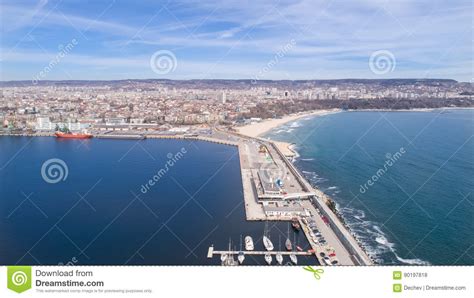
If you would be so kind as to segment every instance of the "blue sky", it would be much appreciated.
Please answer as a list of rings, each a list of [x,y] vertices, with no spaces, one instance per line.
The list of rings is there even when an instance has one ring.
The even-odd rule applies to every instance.
[[[66,79],[119,79],[138,78],[199,79],[229,78],[268,79],[402,78],[451,78],[463,81],[472,81],[472,29],[472,2],[468,0],[357,0],[226,0],[150,1],[99,0],[95,1],[73,0],[42,0],[38,1],[0,0],[1,18],[1,80],[32,80],[42,71],[41,79],[49,80]],[[155,73],[150,65],[150,60],[154,53],[162,50],[171,51],[176,58],[175,67],[167,73]],[[382,74],[371,71],[368,60],[373,53],[382,50],[392,53],[394,67]],[[43,71],[54,60],[53,68]]]

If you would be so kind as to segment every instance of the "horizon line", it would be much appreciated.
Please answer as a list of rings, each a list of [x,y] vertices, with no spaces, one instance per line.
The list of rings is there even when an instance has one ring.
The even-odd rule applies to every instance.
[[[177,79],[155,78],[143,78],[145,79],[138,78],[116,79],[69,79],[47,80],[39,80],[39,82],[33,85],[37,85],[41,82],[75,82],[79,81],[84,82],[108,82],[131,81],[200,81],[232,81],[277,82],[291,82],[314,81],[343,81],[347,80],[360,81],[388,81],[399,80],[408,81],[412,80],[425,81],[453,81],[459,83],[473,83],[468,81],[459,81],[455,79],[447,78],[394,78],[349,78],[327,79],[293,79],[295,80],[288,79],[259,79],[257,80],[249,78],[238,78],[240,79],[224,78],[200,79],[196,78],[188,79]],[[0,80],[0,83],[27,82],[31,82],[34,80],[28,79],[23,79],[21,80]]]

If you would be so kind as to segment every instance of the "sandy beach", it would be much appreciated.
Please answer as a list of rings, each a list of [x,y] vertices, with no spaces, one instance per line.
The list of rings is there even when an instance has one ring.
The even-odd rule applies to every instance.
[[[289,115],[276,119],[266,119],[258,122],[235,128],[240,134],[252,137],[260,137],[264,134],[275,128],[285,124],[289,122],[295,121],[299,119],[311,116],[320,116],[340,112],[340,109],[333,109],[329,110],[320,110]],[[291,144],[289,143],[278,141],[273,141],[273,142],[285,156],[290,157],[296,156],[296,152],[291,149]]]
[[[320,110],[309,112],[294,114],[285,116],[281,118],[275,119],[266,119],[259,122],[254,123],[239,127],[234,127],[240,134],[252,137],[259,137],[271,130],[286,123],[310,116],[320,116],[338,112],[341,110],[337,109],[333,109],[331,110]]]

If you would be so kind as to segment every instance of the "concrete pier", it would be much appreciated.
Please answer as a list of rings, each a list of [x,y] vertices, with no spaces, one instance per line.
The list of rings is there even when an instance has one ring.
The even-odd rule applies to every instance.
[[[340,265],[373,265],[372,261],[359,245],[348,229],[327,205],[328,197],[318,189],[314,189],[308,181],[301,175],[292,162],[288,160],[289,152],[282,152],[281,146],[277,146],[274,142],[260,138],[254,138],[227,131],[213,130],[210,135],[184,134],[160,134],[143,131],[132,131],[125,134],[99,131],[93,132],[94,136],[101,138],[160,139],[180,139],[193,141],[197,140],[238,147],[246,220],[256,221],[277,220],[286,221],[298,218],[303,231],[321,265],[320,252],[335,252]],[[300,219],[309,217],[315,222],[320,233],[328,243],[322,246],[311,237],[312,230]],[[20,134],[7,134],[18,136],[52,136],[52,133],[22,133]],[[208,257],[229,251],[215,251],[213,249],[209,251]],[[282,185],[275,187],[275,178],[281,181]],[[250,254],[263,254],[272,252],[256,252],[244,252]],[[261,178],[263,172],[270,172],[270,176]],[[304,210],[303,213],[294,210]],[[301,252],[307,254],[311,253]]]
[[[264,254],[276,255],[279,253],[282,255],[289,255],[293,254],[297,256],[309,256],[313,255],[312,253],[308,252],[303,252],[295,251],[291,252],[287,251],[242,251],[244,255],[266,255]],[[211,257],[209,257],[210,254],[208,253],[208,258],[210,258],[214,255],[226,255],[230,254],[237,255],[239,254],[239,251],[224,251],[212,250],[212,252]]]

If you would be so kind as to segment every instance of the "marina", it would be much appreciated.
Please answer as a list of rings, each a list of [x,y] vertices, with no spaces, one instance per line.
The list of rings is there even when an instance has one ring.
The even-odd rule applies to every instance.
[[[293,254],[299,256],[309,256],[314,255],[314,253],[308,252],[302,251],[304,252],[296,251],[291,252],[287,251],[232,251],[218,250],[214,250],[214,246],[210,246],[208,251],[207,258],[211,258],[215,255],[237,255],[241,252],[245,255],[263,255],[267,254],[274,255],[280,254],[283,255],[288,256]]]
[[[214,129],[207,135],[202,135],[190,133],[173,135],[167,134],[157,134],[145,132],[129,132],[125,133],[109,132],[92,132],[96,138],[130,139],[139,141],[143,139],[173,139],[195,141],[202,141],[233,146],[237,147],[239,156],[246,221],[266,221],[265,228],[263,232],[263,244],[269,256],[278,256],[277,262],[281,261],[280,256],[295,255],[315,256],[319,264],[327,264],[321,254],[337,254],[336,263],[346,265],[367,265],[373,263],[326,204],[327,198],[323,193],[315,189],[304,179],[285,154],[280,151],[279,147],[269,140],[244,136],[234,132]],[[267,234],[267,221],[278,221],[291,223],[293,229],[303,233],[310,247],[309,252],[299,251],[292,252],[291,250],[303,250],[298,246],[293,244],[287,238],[283,245],[287,251],[275,251],[275,247]],[[247,237],[244,244],[247,250],[242,253],[240,263],[247,254],[265,255],[265,251],[252,251],[254,245]],[[309,217],[316,223],[319,229],[318,233],[325,242],[321,242],[313,236],[313,232],[307,225]],[[216,250],[213,254],[226,254]],[[270,262],[268,256],[265,261]],[[235,254],[240,254],[235,249]]]

